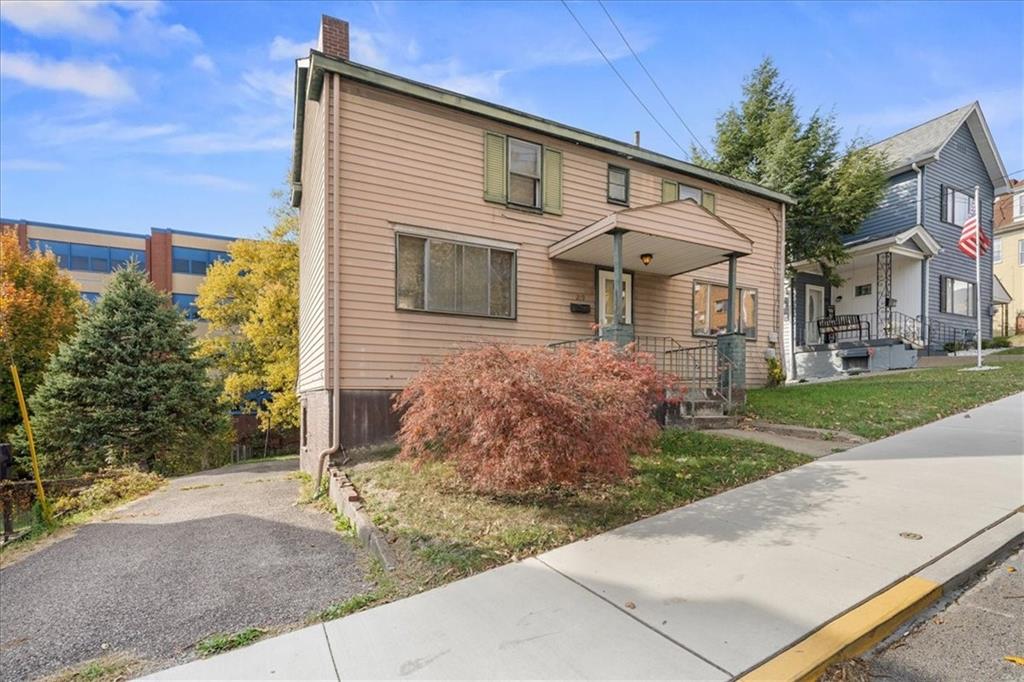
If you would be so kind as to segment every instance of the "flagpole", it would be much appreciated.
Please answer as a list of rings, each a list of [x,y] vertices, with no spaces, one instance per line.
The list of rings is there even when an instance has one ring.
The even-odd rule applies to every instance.
[[[980,370],[982,366],[982,347],[981,284],[981,269],[980,265],[983,241],[982,222],[982,216],[980,200],[980,187],[976,184],[975,191],[976,229],[975,250],[976,274],[976,306],[977,328],[976,344],[977,362],[977,366]]]

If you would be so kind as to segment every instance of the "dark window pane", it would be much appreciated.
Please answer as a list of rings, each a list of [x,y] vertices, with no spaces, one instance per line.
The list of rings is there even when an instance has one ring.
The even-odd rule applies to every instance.
[[[187,319],[192,320],[196,320],[200,318],[196,304],[197,299],[196,295],[172,293],[172,303],[182,311]]]
[[[399,308],[422,310],[424,306],[424,256],[426,240],[421,238],[401,234],[398,238],[397,291],[397,304]]]
[[[461,305],[460,312],[485,315],[489,313],[488,298],[488,248],[468,246],[460,246],[462,253],[462,276],[460,284],[461,298]]]
[[[430,244],[429,255],[429,289],[427,293],[428,302],[427,308],[431,310],[450,312],[456,311],[457,289],[457,274],[456,267],[458,246],[452,243],[432,240]]]
[[[205,275],[207,270],[208,262],[205,260],[192,260],[190,270],[191,274],[201,275]]]
[[[99,272],[109,272],[110,268],[109,253],[109,248],[105,247],[85,244],[77,244],[71,243],[71,269],[76,270]]]
[[[514,261],[513,254],[507,251],[491,250],[490,255],[490,315],[510,318],[513,314],[512,308],[513,294],[513,267]]]
[[[172,268],[174,273],[189,273],[189,261],[186,259],[174,258]]]
[[[512,174],[509,180],[509,199],[511,203],[525,206],[538,207],[538,191],[539,181],[528,177]]]

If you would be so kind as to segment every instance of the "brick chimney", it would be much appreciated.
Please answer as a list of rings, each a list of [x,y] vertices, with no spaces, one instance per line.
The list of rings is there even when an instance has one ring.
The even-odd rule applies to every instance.
[[[326,56],[333,59],[349,60],[349,22],[326,15],[322,15],[320,29],[316,48]]]

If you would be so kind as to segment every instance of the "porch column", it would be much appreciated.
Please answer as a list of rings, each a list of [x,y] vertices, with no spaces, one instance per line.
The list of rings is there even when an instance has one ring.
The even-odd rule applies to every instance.
[[[613,304],[614,324],[618,326],[624,323],[624,315],[622,257],[623,236],[621,230],[616,230],[612,233],[613,239],[613,272],[614,276],[613,291]]]
[[[928,310],[929,294],[928,287],[929,281],[930,257],[926,256],[921,262],[920,323],[920,338],[926,345],[928,338]]]
[[[728,266],[728,287],[727,310],[727,321],[726,330],[728,334],[732,334],[737,331],[736,318],[736,281],[737,255],[729,255]]]

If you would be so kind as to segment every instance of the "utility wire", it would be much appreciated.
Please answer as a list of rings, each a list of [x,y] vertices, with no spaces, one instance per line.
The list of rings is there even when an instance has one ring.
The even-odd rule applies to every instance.
[[[644,64],[610,13],[602,0],[597,0],[604,13],[634,58],[668,106],[696,144],[701,148],[706,155],[711,156],[709,151],[686,123],[653,76]]]
[[[688,156],[687,152],[678,141],[659,120],[648,106],[644,102],[628,82],[587,30],[583,24],[567,3],[566,0],[561,0],[561,3],[575,21],[578,26],[608,65],[641,106],[658,126],[680,150],[683,154]]]

